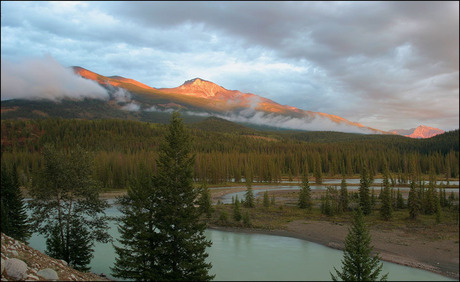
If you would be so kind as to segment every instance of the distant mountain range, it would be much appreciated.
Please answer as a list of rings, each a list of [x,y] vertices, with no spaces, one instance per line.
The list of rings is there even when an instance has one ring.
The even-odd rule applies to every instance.
[[[132,101],[137,109],[144,111],[165,111],[180,110],[190,115],[209,116],[215,116],[236,122],[270,126],[289,129],[312,130],[332,130],[358,133],[377,134],[386,132],[349,121],[339,116],[317,112],[307,111],[293,107],[279,104],[269,99],[257,95],[236,90],[228,90],[212,82],[198,78],[186,81],[180,86],[173,88],[154,88],[131,79],[118,76],[106,77],[80,67],[73,67],[74,72],[85,78],[93,80],[108,88],[114,87],[123,88],[130,92]]]
[[[413,138],[430,138],[437,135],[444,133],[445,131],[441,129],[421,125],[416,128],[412,128],[407,130],[405,129],[397,129],[389,131],[391,133],[397,134]]]
[[[212,82],[197,78],[186,81],[180,86],[173,88],[155,88],[132,79],[116,76],[104,76],[80,67],[72,67],[75,74],[98,83],[106,89],[109,95],[108,100],[86,99],[82,100],[70,99],[64,99],[58,102],[45,100],[12,100],[2,101],[2,118],[32,118],[45,117],[84,118],[113,118],[130,119],[154,122],[165,122],[169,113],[175,110],[179,110],[190,120],[199,121],[211,116],[221,118],[241,124],[257,126],[269,129],[283,129],[317,131],[331,131],[370,134],[398,134],[416,138],[424,138],[434,136],[431,130],[424,130],[410,133],[396,130],[387,132],[350,121],[338,116],[319,112],[306,111],[295,107],[279,104],[269,99],[257,95],[236,90],[228,90]]]

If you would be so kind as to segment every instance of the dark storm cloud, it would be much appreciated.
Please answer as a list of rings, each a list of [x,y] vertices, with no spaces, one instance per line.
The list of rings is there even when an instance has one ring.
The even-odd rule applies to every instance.
[[[200,77],[217,83],[228,89],[236,89],[264,96],[282,104],[292,105],[306,110],[319,111],[338,115],[365,125],[386,130],[396,127],[415,127],[421,122],[444,129],[458,128],[459,2],[284,2],[187,2],[60,2],[2,2],[2,59],[14,60],[21,56],[41,56],[49,53],[65,65],[79,65],[104,75],[120,75],[135,79],[154,87],[174,87],[193,77]]]

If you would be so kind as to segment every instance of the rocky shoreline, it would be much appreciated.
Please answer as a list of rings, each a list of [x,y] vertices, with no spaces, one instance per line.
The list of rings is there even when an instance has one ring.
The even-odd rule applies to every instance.
[[[20,241],[1,233],[1,281],[83,281],[111,281],[94,273],[86,273],[78,271],[68,266],[65,261],[52,258],[32,248]]]

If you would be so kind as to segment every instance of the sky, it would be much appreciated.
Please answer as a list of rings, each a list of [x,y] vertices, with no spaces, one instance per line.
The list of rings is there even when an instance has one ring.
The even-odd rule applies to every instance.
[[[459,1],[333,2],[286,2],[282,1],[228,2],[170,2],[109,2],[63,2],[23,2],[1,1],[1,36],[2,100],[14,98],[29,98],[43,91],[56,98],[61,91],[72,97],[105,95],[97,85],[73,78],[67,67],[79,66],[106,76],[117,75],[133,79],[156,88],[174,88],[195,77],[211,81],[227,89],[256,94],[282,104],[306,110],[331,114],[380,130],[407,129],[423,125],[439,128],[447,131],[459,128]],[[45,85],[41,85],[40,78],[48,78]]]

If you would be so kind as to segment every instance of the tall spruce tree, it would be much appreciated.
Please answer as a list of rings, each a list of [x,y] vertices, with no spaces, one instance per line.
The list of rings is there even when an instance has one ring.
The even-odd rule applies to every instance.
[[[333,281],[340,279],[344,281],[377,281],[383,266],[378,255],[371,257],[373,246],[370,245],[371,241],[371,237],[364,221],[363,214],[360,207],[358,207],[355,212],[351,227],[345,241],[344,257],[342,261],[342,271],[340,272],[334,267],[337,276],[330,273]],[[384,274],[380,279],[380,281],[386,281],[388,274]]]
[[[366,165],[363,165],[361,173],[359,192],[359,204],[361,208],[364,215],[368,215],[371,213],[371,209],[372,205],[370,196],[369,191],[370,181]]]
[[[438,196],[437,200],[436,211],[436,222],[438,225],[441,221],[441,216],[442,208],[440,203],[440,199]]]
[[[156,217],[156,209],[158,205],[158,190],[154,183],[154,178],[150,176],[142,165],[139,168],[138,178],[132,179],[125,196],[117,199],[117,204],[122,215],[119,219],[120,223],[118,227],[120,235],[118,242],[124,246],[114,246],[117,256],[111,273],[117,278],[130,279],[140,281],[163,280],[163,268],[159,263],[158,250],[161,246],[161,242],[164,234],[160,234],[156,224],[160,219]]]
[[[44,167],[39,171],[30,191],[32,199],[28,204],[32,210],[31,217],[35,230],[47,236],[47,253],[52,253],[55,258],[62,259],[81,271],[86,269],[92,255],[92,246],[94,242],[108,243],[111,238],[107,231],[108,227],[105,210],[108,206],[106,201],[99,199],[99,185],[92,177],[92,156],[78,145],[67,154],[56,150],[53,146],[46,144],[44,148]]]
[[[142,270],[144,274],[143,278],[131,277],[135,279],[152,280],[211,280],[214,276],[207,272],[213,266],[205,261],[207,257],[206,248],[211,246],[211,241],[207,240],[204,234],[206,223],[199,221],[202,211],[197,207],[199,190],[193,188],[193,168],[196,156],[191,155],[191,138],[178,112],[174,112],[172,116],[164,142],[160,148],[157,164],[158,171],[151,184],[145,183],[152,188],[143,188],[146,192],[147,198],[139,199],[140,215],[148,207],[146,216],[133,223],[140,226],[139,237],[137,249],[145,249],[138,254],[138,260],[145,263],[138,264],[138,268]],[[118,252],[120,258],[128,262],[130,249],[129,245]],[[120,271],[114,269],[115,274],[122,275],[120,267]],[[131,227],[126,225],[128,233]],[[145,226],[148,226],[148,230],[144,232]],[[144,242],[144,238],[151,238]]]
[[[315,167],[314,171],[315,179],[317,184],[322,184],[322,164],[321,157],[319,153],[317,153],[315,160]]]
[[[70,226],[70,231],[68,235],[66,232],[65,236],[69,236],[68,241],[66,237],[65,240],[68,243],[70,251],[68,260],[73,267],[81,271],[90,271],[89,263],[93,257],[93,248],[94,244],[90,237],[89,231],[85,228],[80,220],[74,220]],[[61,241],[60,234],[60,229],[57,223],[53,228],[51,233],[46,242],[47,248],[45,252],[50,256],[56,258],[62,257],[65,252],[64,245]]]
[[[308,174],[304,173],[302,180],[302,187],[299,194],[298,204],[299,208],[304,209],[311,210],[312,206],[311,191],[310,184],[309,186]]]
[[[345,179],[345,174],[343,174],[342,177],[342,181],[340,184],[339,208],[340,212],[344,212],[348,210],[348,195],[347,182]]]
[[[404,199],[401,192],[400,191],[399,187],[397,190],[397,196],[396,203],[397,203],[396,205],[398,209],[403,209],[405,206]]]
[[[268,191],[265,191],[264,194],[263,202],[263,206],[267,208],[270,206],[270,202],[269,198]]]
[[[424,193],[423,209],[426,215],[427,214],[435,214],[437,209],[437,206],[438,196],[436,192],[436,178],[435,171],[433,163],[430,163],[430,168],[429,181],[428,188]]]
[[[31,234],[30,225],[28,221],[24,199],[19,186],[16,165],[13,165],[12,169],[7,169],[6,165],[2,163],[1,170],[1,191],[0,189],[1,197],[0,196],[1,204],[1,229],[0,231],[9,236],[18,240],[25,242],[30,238]]]
[[[240,205],[240,201],[238,199],[238,195],[236,195],[236,196],[233,208],[233,216],[234,220],[238,222],[242,219],[242,215]]]
[[[343,174],[342,177],[340,193],[339,200],[339,210],[342,212],[344,212],[348,210],[348,201],[349,203],[348,194],[347,185],[345,177],[345,174]]]
[[[326,193],[324,203],[323,211],[325,215],[332,216],[333,214],[333,210],[331,205],[331,201],[330,190],[328,189],[327,188]]]
[[[208,219],[211,218],[212,214],[214,210],[213,205],[212,207],[211,195],[206,183],[204,182],[200,188],[200,192],[199,205],[201,213],[205,214]]]
[[[409,215],[411,219],[416,219],[418,215],[420,212],[420,201],[418,195],[417,196],[416,184],[414,179],[412,179],[410,186],[409,196],[408,197],[408,201]]]
[[[248,181],[246,182],[247,190],[245,194],[244,206],[250,208],[254,208],[255,206],[255,199],[254,194],[252,189],[252,185],[251,182]]]
[[[381,194],[381,203],[380,214],[382,219],[386,220],[390,220],[392,217],[392,210],[391,195],[390,184],[388,174],[389,173],[385,163],[384,167],[383,180],[383,186],[384,186],[383,190]]]

